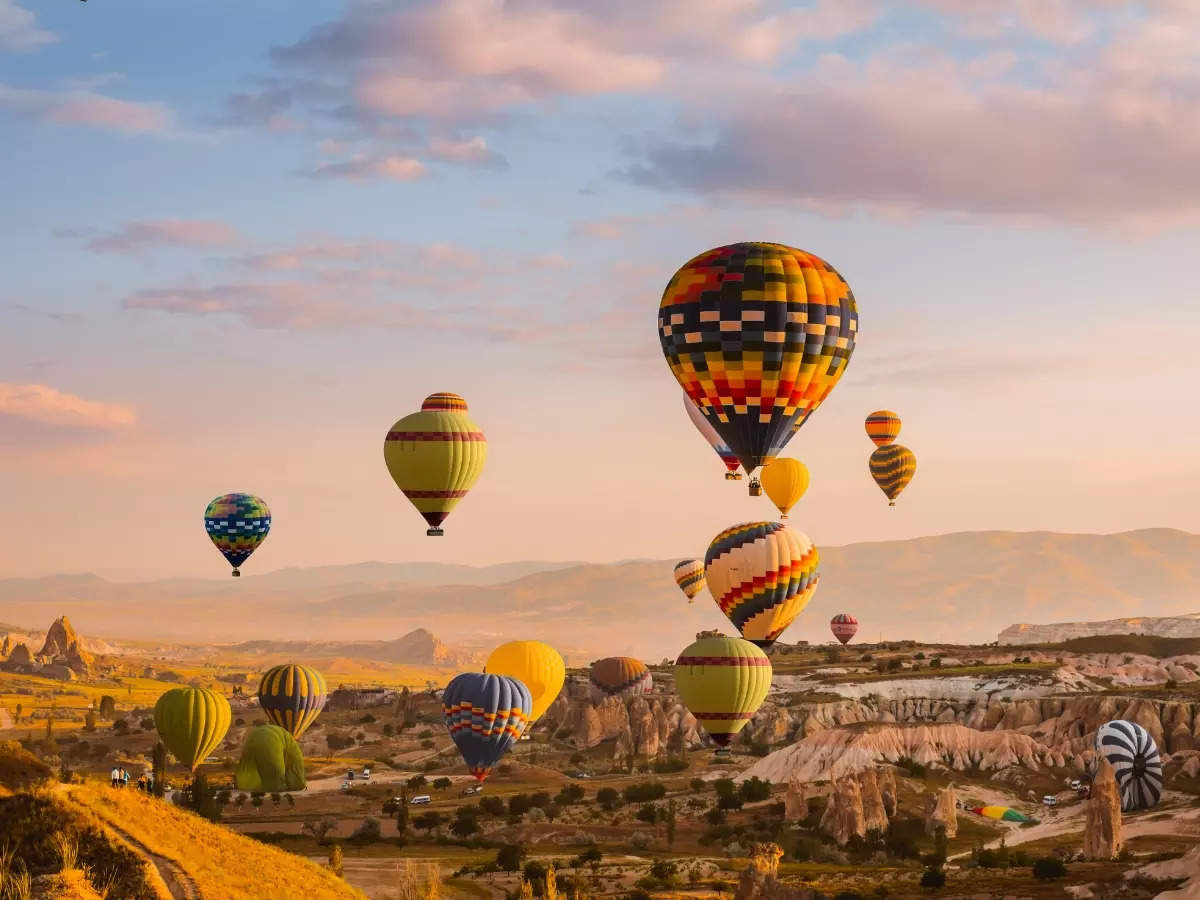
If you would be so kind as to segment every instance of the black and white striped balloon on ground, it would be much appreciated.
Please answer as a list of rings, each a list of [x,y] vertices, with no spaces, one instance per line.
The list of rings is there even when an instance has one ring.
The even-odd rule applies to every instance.
[[[1120,794],[1122,811],[1127,812],[1150,808],[1158,803],[1162,791],[1163,779],[1162,761],[1156,743],[1146,730],[1132,721],[1114,720],[1101,726],[1097,732],[1095,746],[1098,756],[1105,758],[1112,765]]]

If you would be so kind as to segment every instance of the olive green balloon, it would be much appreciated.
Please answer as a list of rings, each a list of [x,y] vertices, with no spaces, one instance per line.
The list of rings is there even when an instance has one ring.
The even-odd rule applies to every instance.
[[[241,791],[272,793],[302,790],[306,788],[306,782],[302,752],[295,738],[285,729],[276,725],[263,725],[255,728],[249,733],[246,739],[241,760],[235,774],[236,787]]]
[[[179,761],[193,771],[220,744],[228,730],[231,720],[231,707],[223,695],[208,689],[188,687],[170,689],[160,696],[155,706],[154,715],[155,726],[165,746]]]

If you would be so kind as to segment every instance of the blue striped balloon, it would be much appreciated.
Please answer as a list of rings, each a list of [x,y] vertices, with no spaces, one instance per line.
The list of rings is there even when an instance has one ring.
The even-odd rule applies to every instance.
[[[532,699],[530,691],[520,680],[507,676],[479,673],[463,673],[453,679],[442,694],[444,719],[450,735],[459,749],[470,771],[482,783],[493,768],[525,731],[532,713]]]

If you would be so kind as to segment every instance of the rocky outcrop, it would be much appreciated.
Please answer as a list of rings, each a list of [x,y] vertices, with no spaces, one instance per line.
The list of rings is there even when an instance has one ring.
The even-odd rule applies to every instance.
[[[867,832],[861,790],[858,780],[852,776],[833,781],[832,791],[819,825],[820,829],[833,838],[839,846],[845,846],[854,834],[862,838]]]
[[[5,671],[19,673],[32,671],[35,665],[32,655],[25,643],[17,643],[11,650],[6,660],[0,666]]]
[[[1092,785],[1087,807],[1083,851],[1085,857],[1098,860],[1110,860],[1119,853],[1122,845],[1121,830],[1121,805],[1113,768],[1106,758],[1099,761]]]
[[[863,811],[865,831],[877,830],[881,833],[887,829],[889,819],[886,813],[878,783],[875,769],[867,769],[858,774]]]
[[[734,900],[813,900],[817,895],[810,889],[794,887],[781,884],[777,878],[779,863],[784,851],[775,843],[758,843],[751,848],[748,865],[740,877],[734,896]]]
[[[885,766],[880,768],[877,778],[878,784],[885,813],[889,820],[896,815],[898,805],[896,784],[894,770],[890,767]]]
[[[953,784],[931,794],[927,800],[924,812],[924,822],[926,833],[931,836],[935,836],[939,829],[944,829],[947,839],[953,839],[957,834],[957,812],[956,795]]]
[[[571,739],[575,746],[585,749],[590,749],[605,741],[615,738],[623,732],[631,730],[628,712],[620,698],[610,697],[597,706],[587,701],[579,702],[572,705],[566,718],[566,726],[571,730]]]
[[[0,642],[0,661],[6,660],[12,649],[12,641],[11,636],[6,634]]]
[[[80,639],[66,616],[62,616],[53,623],[47,632],[43,646],[36,657],[45,664],[55,664],[68,667],[78,675],[86,676],[90,674],[94,661],[90,653],[84,650]]]
[[[805,820],[808,814],[806,782],[790,779],[788,783],[785,799],[785,808],[784,817],[787,822],[797,822]]]
[[[1112,635],[1142,634],[1166,637],[1200,637],[1200,612],[1187,615],[1171,617],[1145,617],[1116,619],[1092,622],[1075,622],[1040,625],[1022,624],[1010,625],[998,634],[997,642],[1003,645],[1015,645],[1062,642],[1073,638]]]

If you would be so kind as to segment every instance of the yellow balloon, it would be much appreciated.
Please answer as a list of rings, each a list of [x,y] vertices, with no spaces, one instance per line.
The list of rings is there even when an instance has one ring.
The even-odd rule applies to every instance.
[[[559,695],[565,681],[565,663],[560,654],[547,644],[539,641],[514,641],[501,645],[492,652],[484,668],[485,674],[502,675],[517,679],[527,687],[532,697],[532,710],[529,720],[530,726],[540,718]]]
[[[776,505],[784,519],[788,518],[788,513],[796,502],[804,495],[808,488],[810,480],[810,474],[805,464],[795,459],[779,457],[773,460],[764,467],[761,474],[761,482],[770,500]]]

